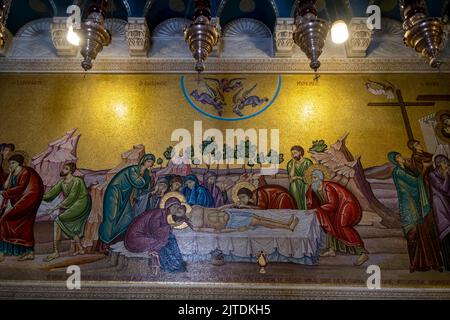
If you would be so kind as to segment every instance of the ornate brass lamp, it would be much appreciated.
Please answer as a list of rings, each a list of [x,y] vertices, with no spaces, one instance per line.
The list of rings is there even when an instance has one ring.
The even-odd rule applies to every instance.
[[[195,0],[195,11],[193,21],[194,22],[184,29],[185,40],[189,46],[190,49],[196,62],[195,69],[199,73],[204,71],[205,67],[205,62],[215,46],[217,45],[220,35],[216,26],[211,22],[210,1],[208,0]]]
[[[257,263],[260,268],[259,273],[261,274],[265,274],[266,272],[265,268],[267,267],[268,263],[268,259],[267,255],[264,251],[260,251],[257,256]]]
[[[296,29],[293,35],[294,41],[306,55],[310,61],[310,66],[316,73],[321,64],[319,58],[322,53],[326,38],[330,28],[330,25],[328,21],[318,18],[315,3],[316,5],[316,0],[299,0],[297,6],[295,21]]]
[[[108,46],[111,42],[111,35],[109,31],[105,26],[105,5],[108,0],[103,0],[101,5],[94,4],[89,9],[87,19],[82,23],[81,34],[81,49],[80,51],[84,59],[81,64],[85,71],[90,70],[93,66],[92,62],[103,49],[103,47]]]
[[[9,12],[11,6],[12,0],[1,0],[0,3],[0,49],[2,49],[5,47],[7,34],[6,28],[6,24]]]
[[[400,0],[399,3],[403,21],[404,39],[405,44],[412,48],[426,58],[432,68],[439,68],[442,63],[440,59],[440,55],[444,48],[446,41],[445,24],[444,19],[433,17],[429,17],[426,9],[426,5],[423,0]]]

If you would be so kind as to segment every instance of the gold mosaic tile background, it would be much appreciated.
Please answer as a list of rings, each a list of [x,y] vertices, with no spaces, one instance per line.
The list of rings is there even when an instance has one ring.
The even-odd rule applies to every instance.
[[[56,139],[72,128],[78,128],[82,136],[78,147],[79,167],[94,169],[111,168],[118,163],[121,153],[140,143],[144,144],[147,150],[161,156],[167,146],[175,144],[170,141],[172,131],[178,128],[193,130],[193,120],[202,120],[204,129],[249,128],[264,129],[279,128],[281,135],[281,151],[288,155],[291,145],[299,144],[308,149],[314,140],[324,139],[329,146],[345,133],[349,131],[348,146],[353,154],[362,156],[363,165],[367,167],[385,163],[387,151],[395,150],[408,153],[406,146],[407,137],[399,107],[368,107],[367,102],[387,102],[386,97],[373,95],[365,89],[365,81],[389,81],[402,91],[405,101],[415,101],[418,94],[449,94],[450,75],[439,74],[359,75],[322,75],[317,84],[311,75],[282,75],[281,91],[271,107],[257,117],[242,121],[229,122],[210,119],[192,108],[184,97],[180,83],[180,75],[118,75],[74,74],[16,75],[2,74],[0,78],[0,142],[12,142],[33,156],[44,150],[49,142]],[[408,112],[415,137],[423,140],[418,119],[440,110],[449,108],[449,102],[438,102],[436,107],[411,107]],[[277,75],[251,75],[252,81],[258,82],[257,94],[272,96],[278,79]],[[231,78],[242,77],[246,75],[222,75]]]

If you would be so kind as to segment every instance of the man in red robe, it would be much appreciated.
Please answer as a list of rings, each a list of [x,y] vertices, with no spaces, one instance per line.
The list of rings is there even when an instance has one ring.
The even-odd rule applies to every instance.
[[[265,185],[258,188],[252,192],[249,188],[241,188],[237,194],[240,200],[240,203],[244,205],[252,205],[262,210],[273,209],[297,209],[296,201],[295,200],[286,188],[276,185]]]
[[[10,173],[5,184],[7,190],[0,192],[3,198],[3,202],[1,207],[0,230],[0,261],[4,261],[4,255],[20,255],[19,261],[34,260],[34,236],[33,232],[34,224],[38,208],[43,199],[44,191],[43,181],[34,169],[23,166],[24,162],[24,157],[19,154],[14,154],[8,158]],[[7,209],[8,201],[11,205],[11,208]]]
[[[362,209],[356,197],[348,190],[344,187],[334,182],[324,181],[324,173],[320,169],[312,170],[311,177],[311,185],[307,191],[307,207],[310,213],[316,214],[322,227],[325,231],[327,235],[327,245],[328,251],[321,256],[336,256],[336,251],[350,254],[359,255],[354,265],[359,266],[366,262],[369,258],[363,242],[359,234],[354,228],[360,221],[362,217]]]

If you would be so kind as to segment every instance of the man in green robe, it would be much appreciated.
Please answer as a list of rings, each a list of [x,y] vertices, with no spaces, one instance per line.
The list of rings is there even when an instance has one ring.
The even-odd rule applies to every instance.
[[[54,224],[54,252],[45,259],[45,261],[50,261],[59,257],[59,250],[58,248],[62,233],[74,242],[74,250],[73,255],[84,254],[84,251],[80,241],[84,234],[85,225],[91,210],[92,202],[84,180],[78,177],[72,176],[76,170],[76,163],[67,163],[63,168],[60,174],[63,178],[44,195],[43,201],[47,202],[51,202],[62,193],[64,198],[57,206],[49,211],[50,216],[55,217]]]
[[[307,210],[306,200],[307,184],[304,175],[308,167],[314,163],[309,159],[304,157],[304,149],[300,146],[292,146],[291,151],[292,159],[288,162],[287,167],[290,182],[289,189],[290,192],[295,199],[297,206],[299,210]]]
[[[388,157],[389,161],[395,166],[392,175],[396,187],[399,203],[400,218],[402,225],[404,235],[407,241],[408,251],[410,259],[410,272],[434,270],[442,271],[443,262],[440,251],[438,237],[436,233],[434,218],[431,209],[422,175],[410,171],[406,165],[410,162],[397,152],[389,152]]]

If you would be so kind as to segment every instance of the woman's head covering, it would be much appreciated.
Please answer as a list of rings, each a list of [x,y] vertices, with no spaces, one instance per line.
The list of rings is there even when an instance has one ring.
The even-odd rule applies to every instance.
[[[388,157],[387,155],[389,161],[396,166],[399,166],[399,164],[396,159],[399,154],[400,156],[400,153],[396,152],[393,151],[393,152],[388,153]]]
[[[165,177],[161,177],[157,180],[157,184],[163,183],[164,184],[169,185],[169,180]]]
[[[435,168],[439,167],[439,166],[443,161],[447,161],[448,163],[450,162],[448,158],[444,155],[439,154],[434,157],[434,166]]]
[[[153,160],[151,161],[155,162],[156,158],[153,154],[145,154],[141,159],[139,163],[139,165],[143,165],[146,161]]]
[[[172,197],[168,199],[167,200],[165,203],[164,209],[168,209],[173,206],[176,205],[181,205],[181,203],[178,198],[174,197]]]
[[[213,171],[209,171],[205,173],[204,177],[204,181],[206,182],[208,178],[212,177],[216,177],[217,179],[217,174]]]
[[[192,175],[194,174],[190,175],[189,175],[184,178],[184,183],[187,183],[189,181],[194,181],[197,186],[199,182],[198,181],[198,177],[197,179],[196,175]]]

